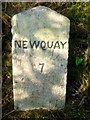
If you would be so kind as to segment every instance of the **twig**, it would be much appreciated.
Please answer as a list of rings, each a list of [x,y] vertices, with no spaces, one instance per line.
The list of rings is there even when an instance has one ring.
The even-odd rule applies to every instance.
[[[83,104],[86,97],[87,96],[84,96],[81,101],[79,105],[80,106]]]
[[[0,20],[1,18],[3,22],[9,27],[11,27],[11,17],[5,13],[4,12],[0,12]]]
[[[16,110],[13,110],[3,116],[2,118],[7,117],[5,116],[9,115],[15,111]]]

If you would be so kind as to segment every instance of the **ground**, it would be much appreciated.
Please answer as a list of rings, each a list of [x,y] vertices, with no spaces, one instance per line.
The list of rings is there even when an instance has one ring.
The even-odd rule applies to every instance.
[[[39,2],[35,3],[26,2],[28,3],[23,2],[19,3],[20,2],[16,3],[11,2],[13,3],[2,3],[2,16],[0,16],[2,20],[2,48],[3,54],[2,63],[2,72],[3,76],[2,83],[2,99],[3,105],[2,103],[3,111],[3,117],[2,119],[4,120],[8,118],[10,120],[14,120],[28,119],[28,118],[32,120],[32,117],[34,120],[41,119],[57,120],[58,118],[61,120],[75,120],[73,119],[80,120],[89,120],[90,118],[90,2],[84,3],[59,3],[53,2],[55,3],[49,3],[45,2],[41,3]],[[16,111],[13,109],[13,105],[12,78],[12,57],[11,50],[12,46],[11,45],[12,41],[11,28],[11,17],[15,14],[33,7],[37,6],[41,5],[49,7],[59,13],[64,15],[70,19],[70,29],[69,50],[68,70],[67,83],[67,87],[66,104],[64,109],[62,110],[54,110],[56,111],[51,110],[49,111],[40,109],[40,110],[27,111],[25,112]]]

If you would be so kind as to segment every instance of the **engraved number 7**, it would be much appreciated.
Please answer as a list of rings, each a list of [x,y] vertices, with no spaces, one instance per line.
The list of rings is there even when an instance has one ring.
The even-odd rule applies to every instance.
[[[44,64],[45,63],[39,63],[40,66],[41,64],[41,72],[43,72]]]

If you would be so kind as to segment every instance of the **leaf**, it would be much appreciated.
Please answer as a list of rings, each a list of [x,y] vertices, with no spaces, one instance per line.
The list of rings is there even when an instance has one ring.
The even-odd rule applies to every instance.
[[[80,57],[76,57],[76,64],[77,66],[82,63],[83,59]]]

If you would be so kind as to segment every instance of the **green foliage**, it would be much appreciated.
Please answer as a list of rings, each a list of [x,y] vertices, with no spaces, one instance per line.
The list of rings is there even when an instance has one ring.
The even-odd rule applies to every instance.
[[[78,3],[71,5],[68,9],[70,13],[69,13],[72,18],[75,22],[86,22],[90,23],[90,2],[88,3]]]
[[[75,119],[79,120],[77,119],[81,120],[83,119],[84,120],[88,120],[87,114],[85,110],[81,107],[77,107],[70,105],[72,106],[68,106],[65,111],[67,111],[65,112],[69,114],[67,115],[71,118]]]
[[[85,15],[86,21],[89,25],[90,23],[90,2],[87,4],[86,2],[84,9],[83,8]]]
[[[81,64],[83,60],[81,57],[76,57],[76,64],[77,66]]]

